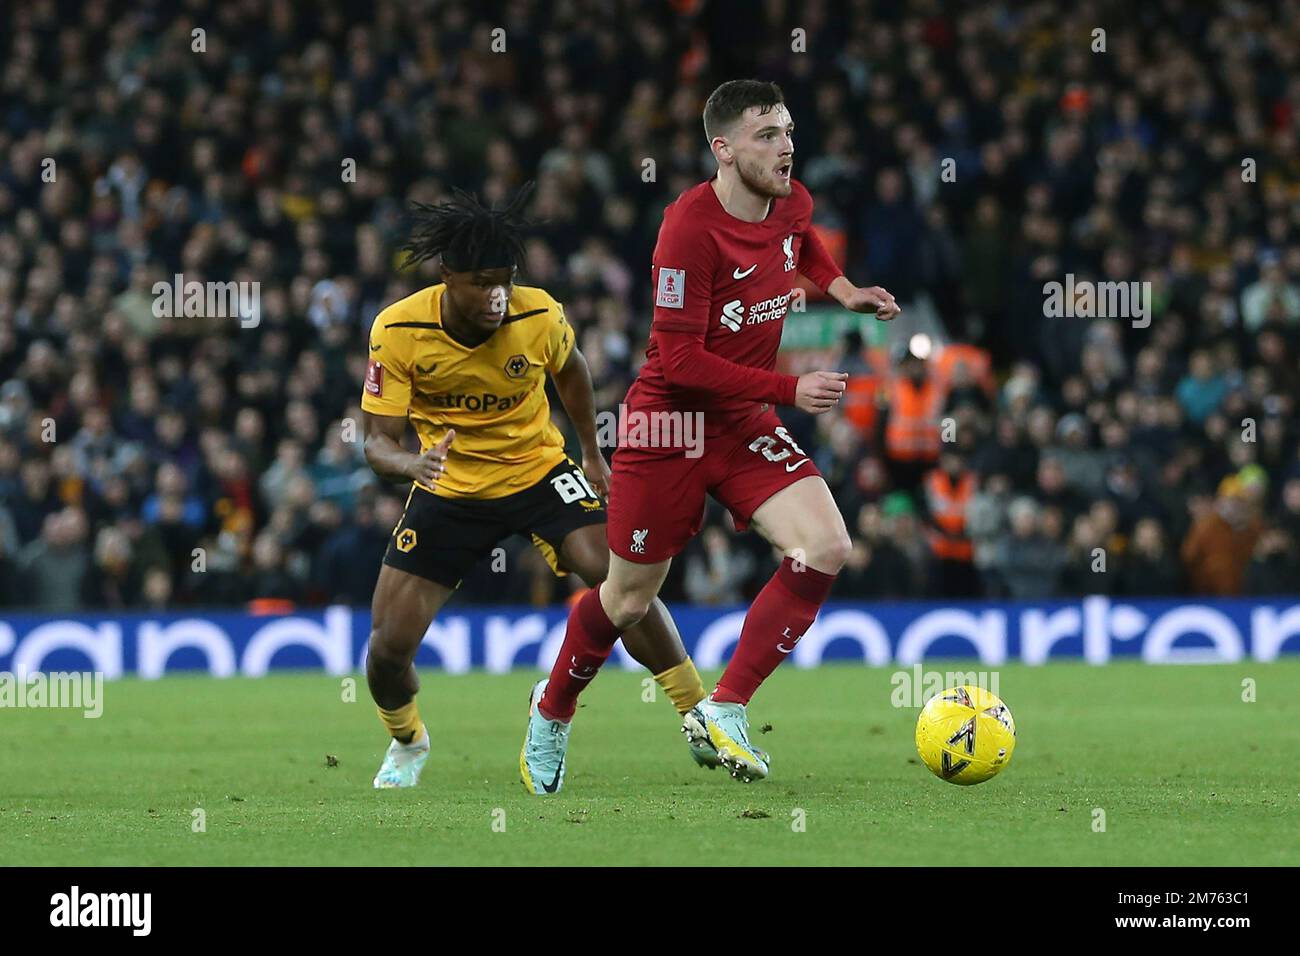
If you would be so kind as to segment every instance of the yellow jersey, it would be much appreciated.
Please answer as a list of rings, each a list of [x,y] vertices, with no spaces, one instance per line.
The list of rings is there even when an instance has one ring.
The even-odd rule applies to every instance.
[[[437,444],[450,428],[456,431],[441,477],[432,488],[416,482],[433,494],[445,497],[487,499],[503,497],[533,486],[566,457],[562,434],[551,421],[545,390],[546,373],[562,370],[574,347],[574,335],[560,304],[541,288],[514,286],[505,318],[490,338],[472,349],[452,339],[442,328],[440,307],[445,285],[440,282],[382,309],[373,323],[369,340],[369,362],[361,402],[363,410],[377,415],[408,416],[419,437],[422,452]]]

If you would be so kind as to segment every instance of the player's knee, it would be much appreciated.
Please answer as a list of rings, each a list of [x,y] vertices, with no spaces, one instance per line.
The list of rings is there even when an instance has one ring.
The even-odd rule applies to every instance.
[[[388,670],[402,670],[411,663],[418,640],[415,647],[408,647],[410,642],[405,640],[392,628],[380,623],[371,628],[368,643],[368,657],[375,667]]]
[[[616,593],[608,595],[602,592],[606,612],[610,619],[621,631],[638,624],[646,616],[654,595],[646,595],[633,592]]]
[[[841,529],[837,533],[817,542],[806,549],[805,563],[812,568],[830,574],[838,573],[847,561],[852,551],[852,541],[845,530]]]

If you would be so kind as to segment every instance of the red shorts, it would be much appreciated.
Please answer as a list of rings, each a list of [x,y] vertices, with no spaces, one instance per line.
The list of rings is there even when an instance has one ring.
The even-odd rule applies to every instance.
[[[767,410],[728,426],[726,433],[704,438],[700,457],[687,458],[684,449],[620,447],[614,456],[607,511],[608,544],[613,553],[635,563],[656,563],[677,556],[701,527],[709,494],[729,509],[738,530],[746,528],[755,510],[780,490],[804,478],[821,474],[810,457],[795,443],[773,410]]]

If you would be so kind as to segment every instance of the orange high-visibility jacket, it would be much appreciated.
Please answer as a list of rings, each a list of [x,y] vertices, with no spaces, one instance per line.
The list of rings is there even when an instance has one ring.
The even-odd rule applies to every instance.
[[[902,376],[895,378],[890,387],[889,419],[884,433],[887,456],[898,461],[925,461],[937,459],[940,448],[939,418],[942,409],[943,393],[930,377],[918,387]]]
[[[954,483],[944,471],[937,469],[927,475],[925,481],[925,492],[933,526],[928,535],[932,553],[941,560],[968,561],[973,560],[973,544],[965,535],[965,511],[975,491],[976,480],[973,473],[967,472]]]
[[[872,435],[876,427],[877,410],[876,397],[879,386],[878,379],[873,375],[850,376],[846,383],[846,389],[841,401],[844,418],[851,422],[865,435]]]

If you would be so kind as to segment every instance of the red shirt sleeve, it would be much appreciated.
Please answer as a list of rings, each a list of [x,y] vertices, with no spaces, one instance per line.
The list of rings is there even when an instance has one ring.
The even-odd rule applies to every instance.
[[[798,267],[798,271],[823,291],[827,290],[830,284],[844,272],[830,255],[818,236],[812,224],[803,232]]]
[[[651,333],[657,342],[664,376],[670,385],[713,394],[726,398],[762,402],[790,406],[794,404],[797,377],[737,364],[708,351],[704,346],[705,331],[689,332],[662,329],[657,322]]]
[[[680,215],[674,215],[662,224],[652,261],[652,278],[654,294],[653,330],[698,332],[702,335],[707,331],[713,279],[718,257],[716,245],[706,230],[689,228]]]

